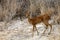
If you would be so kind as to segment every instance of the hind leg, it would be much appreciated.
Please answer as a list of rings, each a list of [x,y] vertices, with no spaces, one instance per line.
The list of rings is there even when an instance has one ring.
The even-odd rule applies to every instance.
[[[48,27],[48,25],[49,27],[50,25],[52,30],[52,26],[47,22],[49,21],[47,20],[43,22],[46,26],[46,28],[45,26],[46,30],[44,30],[43,34],[44,34]],[[50,34],[51,30],[50,31],[48,34]]]

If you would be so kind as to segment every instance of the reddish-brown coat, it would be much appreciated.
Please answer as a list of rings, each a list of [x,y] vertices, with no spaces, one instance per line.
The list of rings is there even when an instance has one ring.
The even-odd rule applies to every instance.
[[[47,14],[47,13],[43,15],[38,16],[33,18],[30,18],[29,13],[27,10],[26,16],[28,17],[28,22],[33,25],[33,33],[35,29],[36,30],[38,34],[38,31],[36,27],[36,24],[43,22],[46,26],[46,30],[48,28],[48,26],[50,26],[52,30],[52,25],[47,22],[50,20],[50,15]],[[43,33],[46,31],[45,29],[45,31]],[[51,33],[51,30],[50,31]],[[49,34],[50,34],[50,33],[49,32]]]

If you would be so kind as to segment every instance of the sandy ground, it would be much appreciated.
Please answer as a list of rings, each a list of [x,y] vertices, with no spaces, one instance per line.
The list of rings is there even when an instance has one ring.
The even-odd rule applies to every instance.
[[[0,40],[60,40],[60,25],[57,24],[53,25],[52,31],[50,35],[48,35],[49,30],[50,32],[50,26],[45,33],[46,34],[42,34],[45,29],[45,25],[42,23],[36,25],[39,32],[39,35],[37,35],[37,32],[34,32],[34,36],[32,38],[32,31],[31,33],[32,27],[32,25],[28,23],[27,19],[22,21],[18,20],[15,20],[10,22],[5,25],[5,23],[4,22],[0,22]]]

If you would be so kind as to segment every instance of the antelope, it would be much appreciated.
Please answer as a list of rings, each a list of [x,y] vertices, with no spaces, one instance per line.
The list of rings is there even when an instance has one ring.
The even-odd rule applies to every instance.
[[[34,34],[34,31],[37,31],[38,35],[39,33],[37,29],[36,24],[43,22],[46,26],[45,28],[47,29],[49,25],[50,26],[52,30],[52,25],[47,22],[51,19],[50,18],[51,12],[50,11],[46,11],[48,12],[43,15],[38,16],[33,18],[30,18],[29,11],[27,11],[26,16],[27,18],[28,16],[28,22],[33,25],[32,34]],[[44,34],[46,30],[44,30],[43,34]],[[50,32],[48,34],[52,33],[51,32],[51,29]],[[47,14],[48,13],[50,14]]]

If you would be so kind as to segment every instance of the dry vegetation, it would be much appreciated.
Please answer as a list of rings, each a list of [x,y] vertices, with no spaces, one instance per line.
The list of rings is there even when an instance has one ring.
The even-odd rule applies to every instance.
[[[22,29],[17,29],[18,31],[16,32],[18,35],[20,32],[19,30],[22,30],[23,29],[23,30],[29,29],[27,27],[24,27],[24,26],[27,26],[23,24],[26,24],[26,23],[24,23],[25,21],[24,20],[28,18],[26,16],[26,12],[29,11],[29,17],[30,17],[30,19],[36,18],[36,19],[40,19],[36,17],[42,16],[41,15],[47,15],[45,13],[47,13],[49,15],[49,18],[51,18],[53,20],[53,24],[52,25],[54,24],[56,26],[57,29],[56,30],[60,30],[60,29],[57,28],[58,26],[56,26],[56,23],[57,25],[60,24],[60,0],[0,0],[0,35],[1,37],[0,37],[1,40],[6,40],[2,38],[5,38],[5,35],[7,39],[8,40],[11,35],[15,35],[15,33],[14,32],[17,30],[13,28],[18,27],[19,28],[19,27],[23,27]],[[49,14],[48,10],[51,10],[52,12],[50,12],[51,13],[51,15]],[[27,33],[24,32],[22,31],[21,31],[25,36]],[[8,30],[9,27],[11,27],[11,29],[10,30]],[[19,19],[19,21],[16,23],[16,21]],[[15,25],[19,25],[19,27]],[[11,32],[11,34],[7,32]],[[58,39],[60,38],[59,36]],[[13,30],[11,30],[12,28]],[[60,31],[58,31],[60,33]],[[19,33],[17,33],[17,32],[19,32]],[[55,38],[56,40],[58,40]],[[26,29],[23,28],[26,28]],[[14,32],[11,31],[14,31]],[[57,32],[57,31],[54,31]],[[8,36],[7,33],[8,33]],[[23,20],[21,21],[21,20]],[[39,21],[41,21],[39,20]],[[4,32],[6,32],[4,33]],[[5,34],[6,33],[6,35]],[[3,34],[1,35],[1,34]],[[56,37],[54,36],[54,37]],[[51,39],[51,37],[50,38]],[[44,17],[43,17],[44,18]],[[41,19],[41,18],[40,18]],[[35,20],[34,20],[35,21]],[[20,21],[20,22],[19,21]],[[33,22],[34,23],[34,22]],[[38,22],[37,22],[38,23]],[[28,24],[28,23],[27,23]],[[31,26],[30,26],[31,27]],[[40,30],[40,29],[39,29]],[[14,33],[14,34],[13,33]],[[25,34],[24,34],[25,33]],[[3,36],[2,36],[3,35]],[[9,37],[8,37],[9,36]],[[22,38],[23,39],[23,38]],[[32,40],[33,40],[33,39]]]
[[[55,16],[58,16],[56,15],[55,14],[58,14],[59,19],[58,20],[60,19],[60,15],[59,17],[60,13],[60,1],[58,0],[37,0],[39,1],[35,0],[14,0],[16,1],[12,0],[2,0],[4,1],[0,0],[0,21],[5,21],[9,21],[17,17],[20,17],[20,19],[24,18],[23,19],[25,18],[25,13],[28,9],[30,12],[31,17],[34,17],[40,15],[41,13],[44,14],[45,10],[46,12],[48,8],[50,8],[56,11],[54,13]],[[7,20],[7,19],[8,19],[9,20]],[[57,19],[56,18],[56,20],[57,20]]]

